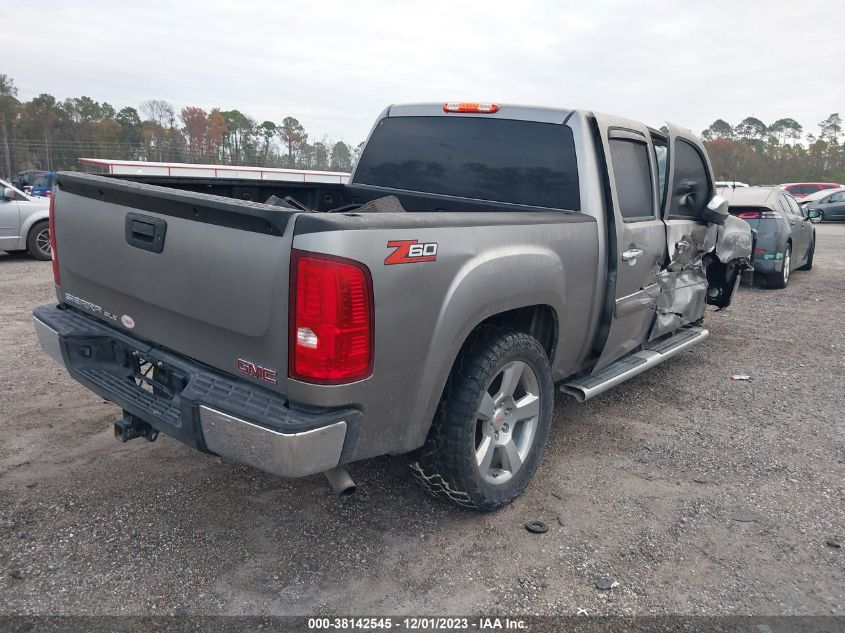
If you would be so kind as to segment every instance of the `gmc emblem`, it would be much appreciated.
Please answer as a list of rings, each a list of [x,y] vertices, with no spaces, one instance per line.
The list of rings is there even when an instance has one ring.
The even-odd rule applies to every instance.
[[[273,384],[277,384],[276,371],[259,366],[249,361],[239,358],[237,360],[237,370],[251,377]]]

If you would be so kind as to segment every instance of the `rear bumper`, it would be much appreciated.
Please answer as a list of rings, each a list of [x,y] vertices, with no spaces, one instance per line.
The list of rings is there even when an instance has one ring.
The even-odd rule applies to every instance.
[[[756,256],[752,264],[755,272],[761,274],[773,274],[782,272],[783,265],[782,254],[780,253],[774,253],[771,258],[763,259],[760,255]]]
[[[77,311],[63,306],[43,306],[34,311],[33,320],[37,337],[45,352],[64,367],[74,379],[102,397],[113,402],[158,430],[202,451],[214,453],[283,477],[298,477],[329,470],[344,462],[344,455],[350,454],[362,422],[362,413],[355,409],[330,410],[316,409],[300,410],[280,396],[123,333]],[[152,380],[141,378],[144,366],[150,368]]]

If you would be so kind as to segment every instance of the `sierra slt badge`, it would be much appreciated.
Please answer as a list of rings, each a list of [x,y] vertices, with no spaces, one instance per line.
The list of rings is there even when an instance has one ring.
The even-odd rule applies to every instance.
[[[64,293],[64,297],[66,302],[85,310],[101,318],[115,322],[119,319],[117,315],[106,310],[101,306],[92,302],[68,293]]]
[[[276,371],[259,366],[249,361],[239,358],[238,357],[236,365],[239,371],[246,374],[251,377],[273,384],[277,384]]]
[[[427,262],[436,260],[438,244],[434,242],[428,243],[419,243],[418,240],[393,240],[387,242],[387,247],[395,249],[384,261],[385,265],[403,264]]]

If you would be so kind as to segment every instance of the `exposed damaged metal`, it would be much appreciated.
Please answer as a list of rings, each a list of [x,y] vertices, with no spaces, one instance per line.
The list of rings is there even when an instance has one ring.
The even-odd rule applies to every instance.
[[[667,223],[667,246],[669,250],[669,263],[656,275],[660,293],[656,299],[654,323],[648,339],[653,340],[671,332],[684,325],[695,323],[703,318],[707,303],[722,309],[729,305],[743,270],[747,269],[753,249],[752,238],[744,222],[728,214],[728,201],[717,195],[711,199],[701,213],[701,217],[707,221],[706,225],[690,225],[686,223]]]
[[[715,235],[714,226],[698,226],[669,245],[672,249],[669,265],[658,273],[658,283],[661,291],[657,299],[655,320],[649,339],[652,340],[673,331],[682,325],[695,322],[703,316],[706,304],[707,284],[705,256],[712,247],[712,241]]]

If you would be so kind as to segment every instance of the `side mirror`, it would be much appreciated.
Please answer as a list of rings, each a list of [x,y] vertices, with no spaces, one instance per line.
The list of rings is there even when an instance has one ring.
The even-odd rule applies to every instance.
[[[812,220],[813,219],[817,219],[821,217],[821,211],[818,209],[813,208],[810,208],[806,209],[807,218]]]
[[[3,191],[3,199],[6,200],[10,200],[10,201],[15,199],[15,193],[14,189],[7,187],[5,187]]]
[[[729,202],[720,195],[716,195],[711,200],[701,214],[702,218],[705,222],[720,225],[724,224],[729,214]]]

